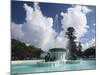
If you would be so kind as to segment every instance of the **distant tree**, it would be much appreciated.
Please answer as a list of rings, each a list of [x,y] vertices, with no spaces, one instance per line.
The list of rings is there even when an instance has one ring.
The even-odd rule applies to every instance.
[[[80,59],[82,56],[82,46],[80,41],[77,48],[77,55]]]
[[[83,57],[88,58],[95,58],[96,56],[96,48],[97,47],[93,46],[91,47],[90,47],[83,52]]]
[[[11,56],[12,60],[25,60],[36,59],[40,59],[40,55],[43,51],[39,48],[33,47],[35,46],[27,46],[23,43],[17,40],[13,39],[11,41]]]

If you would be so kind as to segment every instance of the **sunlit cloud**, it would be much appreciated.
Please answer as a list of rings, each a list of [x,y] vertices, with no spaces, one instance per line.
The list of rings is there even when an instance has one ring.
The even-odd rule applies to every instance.
[[[23,7],[26,13],[25,22],[22,24],[17,24],[13,22],[11,23],[12,39],[16,39],[20,41],[25,43],[26,45],[27,46],[32,45],[38,48],[40,48],[45,51],[47,51],[51,48],[66,48],[68,40],[65,36],[66,29],[69,27],[74,27],[76,32],[75,34],[77,37],[79,39],[85,35],[88,31],[89,27],[87,24],[87,18],[86,14],[92,11],[92,10],[85,6],[77,5],[75,5],[67,9],[67,11],[65,13],[63,12],[60,13],[62,17],[62,18],[61,22],[63,30],[58,34],[55,30],[54,28],[53,30],[53,25],[54,19],[51,17],[44,16],[39,6],[39,3],[34,3],[34,7],[32,7],[28,5],[25,3]]]
[[[73,27],[75,29],[76,33],[75,33],[78,38],[78,39],[85,35],[85,34],[88,30],[89,26],[87,24],[87,18],[86,14],[92,11],[90,10],[92,9],[87,8],[89,7],[78,5],[76,5],[76,6],[68,8],[66,13],[61,12],[61,16],[64,18],[61,20],[61,22],[63,26],[65,32],[68,27]]]

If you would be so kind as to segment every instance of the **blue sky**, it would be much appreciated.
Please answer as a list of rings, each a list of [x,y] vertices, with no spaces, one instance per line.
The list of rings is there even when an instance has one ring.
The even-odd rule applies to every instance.
[[[40,3],[38,4],[41,10],[43,15],[47,17],[52,17],[54,20],[55,22],[55,17],[57,13],[58,17],[58,23],[57,23],[59,27],[59,30],[57,29],[53,21],[53,27],[52,27],[57,33],[61,31],[62,30],[63,30],[61,21],[63,17],[59,14],[61,14],[61,12],[65,12],[63,13],[67,12],[67,9],[73,6],[71,5],[73,4],[65,4],[51,3]],[[33,2],[29,2],[17,1],[12,1],[11,6],[11,22],[13,22],[17,24],[17,25],[22,24],[25,22],[26,14],[25,9],[23,7],[24,3],[28,4],[27,5],[32,7],[33,9],[34,7],[34,3]],[[91,12],[86,14],[87,19],[87,23],[89,27],[88,31],[87,31],[81,39],[81,42],[84,43],[88,42],[89,41],[93,38],[95,38],[96,32],[95,34],[96,19],[96,7],[94,6],[86,6],[93,11],[91,11]]]

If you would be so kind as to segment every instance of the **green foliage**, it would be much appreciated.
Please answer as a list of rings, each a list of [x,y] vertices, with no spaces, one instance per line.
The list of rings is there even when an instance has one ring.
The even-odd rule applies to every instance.
[[[23,43],[17,40],[13,39],[11,41],[11,52],[12,50],[11,54],[12,52],[11,56],[12,58],[10,59],[15,60],[25,60],[36,59],[40,59],[40,55],[42,51],[43,52],[40,48],[37,48],[33,46],[27,46]]]
[[[86,58],[95,58],[96,56],[96,48],[97,47],[93,46],[87,49],[83,52],[83,57]]]
[[[70,55],[69,58],[71,60],[75,60],[79,58],[95,58],[96,56],[96,51],[95,46],[89,48],[82,52],[82,47],[80,41],[78,46],[76,46],[75,38],[76,39],[77,38],[74,33],[75,31],[73,27],[69,27],[67,30],[66,34],[69,40],[69,45],[68,46]]]
[[[41,59],[41,57],[40,56],[43,51],[39,48],[37,48],[33,46],[27,46],[23,43],[17,40],[13,39],[11,41],[11,59],[14,60],[26,60],[37,59]],[[69,42],[70,42],[70,58],[68,59],[74,60],[80,58],[95,58],[96,56],[96,50],[95,46],[89,48],[82,52],[81,50],[81,47],[77,47],[80,48],[80,49],[77,50],[74,40],[71,39]],[[58,50],[59,52],[59,50],[63,51],[67,50],[65,49],[66,50],[59,48],[55,48],[50,50],[53,51]]]
[[[78,53],[76,43],[74,40],[76,39],[76,36],[74,35],[75,29],[73,27],[69,27],[67,30],[66,34],[69,40],[69,45],[68,46],[70,55],[68,59],[72,60],[76,60],[78,55]]]

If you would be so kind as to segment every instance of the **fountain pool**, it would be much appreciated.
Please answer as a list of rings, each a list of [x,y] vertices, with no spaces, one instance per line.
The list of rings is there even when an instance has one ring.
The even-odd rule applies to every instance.
[[[11,72],[12,74],[27,73],[33,73],[46,72],[50,72],[61,71],[65,71],[80,70],[95,69],[96,67],[96,63],[95,59],[91,59],[93,60],[68,60],[63,62],[63,61],[48,62],[44,62],[43,60],[41,61],[38,60],[38,61],[33,60],[29,61],[28,60],[20,62],[17,61],[13,62],[12,60],[11,68]]]

